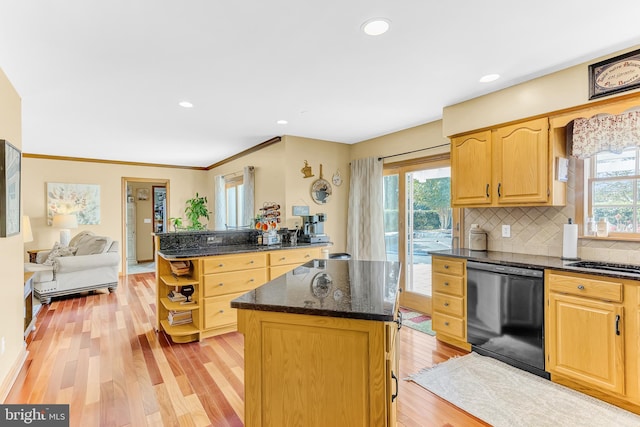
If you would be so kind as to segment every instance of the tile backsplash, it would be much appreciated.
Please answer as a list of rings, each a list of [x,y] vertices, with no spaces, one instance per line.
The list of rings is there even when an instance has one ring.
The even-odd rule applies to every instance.
[[[569,180],[567,184],[567,204],[563,207],[525,207],[503,208],[464,208],[465,225],[464,240],[468,248],[470,224],[478,224],[487,234],[487,250],[494,251],[521,253],[559,257],[562,256],[563,225],[567,223],[569,218],[575,218],[575,187],[574,160],[570,158],[569,171]],[[635,242],[609,241],[586,239],[578,239],[578,257],[585,260],[607,261],[621,263],[640,264],[640,243]],[[502,224],[507,224],[511,226],[511,238],[502,237]]]

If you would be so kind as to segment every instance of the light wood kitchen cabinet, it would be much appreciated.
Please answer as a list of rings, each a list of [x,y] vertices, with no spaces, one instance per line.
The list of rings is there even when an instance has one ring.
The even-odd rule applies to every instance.
[[[238,329],[245,337],[245,425],[250,426],[291,426],[295,425],[314,426],[396,426],[395,409],[399,378],[397,354],[397,323],[343,318],[239,309]]]
[[[451,149],[451,184],[452,202],[453,206],[480,205],[490,205],[492,201],[492,148],[491,131],[487,130],[463,136],[452,138]]]
[[[320,258],[321,248],[317,247],[312,248],[306,248],[292,249],[280,251],[274,251],[269,253],[269,270],[270,280],[288,272],[301,265],[313,259]]]
[[[196,341],[237,330],[237,311],[229,305],[232,300],[278,276],[285,273],[306,262],[320,257],[321,247],[301,247],[301,248],[239,253],[224,255],[179,259],[190,261],[192,266],[189,275],[175,277],[171,271],[171,261],[158,256],[156,261],[157,277],[157,330],[164,330],[175,343],[182,343]],[[192,299],[195,303],[187,305],[169,301],[167,295],[169,291],[187,285],[193,285],[195,289]],[[168,317],[171,310],[176,311],[191,311],[192,319],[191,323],[176,326],[169,323]]]
[[[637,412],[640,404],[638,371],[639,365],[638,332],[640,328],[640,314],[633,320],[633,312],[638,313],[638,302],[640,289],[638,282],[611,277],[545,270],[545,287],[547,306],[545,324],[546,370],[551,373],[552,381],[566,385],[615,404]]]
[[[549,123],[547,118],[543,118],[498,128],[493,133],[494,158],[493,156],[494,184],[496,191],[498,204],[517,204],[546,203],[550,196],[549,173],[549,132]]]
[[[436,334],[437,339],[469,351],[471,347],[467,342],[466,289],[466,260],[462,259],[437,256],[432,256],[432,280],[433,292],[432,327]]]
[[[566,191],[565,186],[554,185],[555,157],[564,156],[566,149],[557,141],[551,142],[549,138],[549,122],[547,117],[514,124],[452,138],[452,169],[451,173],[452,189],[452,207],[520,206],[539,206],[564,204],[564,197],[552,194],[555,192]]]

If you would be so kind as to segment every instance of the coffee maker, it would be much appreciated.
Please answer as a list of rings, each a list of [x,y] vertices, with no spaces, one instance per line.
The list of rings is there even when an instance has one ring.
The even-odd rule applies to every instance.
[[[298,241],[304,243],[320,243],[329,242],[329,237],[324,232],[324,223],[326,219],[326,214],[322,213],[317,213],[319,214],[301,216],[302,220],[302,226],[299,231]]]

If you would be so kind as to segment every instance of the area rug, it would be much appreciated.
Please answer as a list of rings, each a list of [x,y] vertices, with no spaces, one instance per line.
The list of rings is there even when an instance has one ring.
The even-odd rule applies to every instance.
[[[415,311],[404,307],[400,307],[400,311],[402,314],[402,319],[403,325],[427,334],[435,337],[435,332],[431,328],[432,322],[430,316]]]
[[[463,356],[454,358],[406,378],[414,382],[471,414],[496,427],[540,427],[577,426],[592,427],[636,427],[640,426],[640,416],[513,367],[491,358],[473,353]]]

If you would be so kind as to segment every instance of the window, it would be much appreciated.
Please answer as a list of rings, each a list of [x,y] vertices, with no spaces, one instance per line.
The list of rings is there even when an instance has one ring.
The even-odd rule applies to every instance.
[[[227,227],[240,227],[248,225],[242,223],[244,214],[243,204],[244,194],[243,175],[233,177],[225,180],[226,208]]]
[[[584,165],[586,181],[585,189],[586,209],[585,219],[591,217],[595,222],[603,218],[609,222],[609,237],[640,237],[640,220],[639,201],[640,187],[639,150],[636,146],[624,149],[621,153],[601,152],[584,161]],[[583,234],[591,234],[587,232]]]

